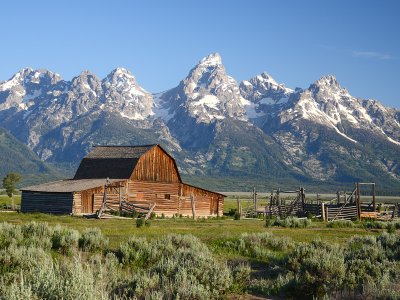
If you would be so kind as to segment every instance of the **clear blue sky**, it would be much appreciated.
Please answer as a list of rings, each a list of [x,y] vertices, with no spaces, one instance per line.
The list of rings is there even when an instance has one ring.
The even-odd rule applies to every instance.
[[[46,68],[56,72],[68,81],[86,68],[102,78],[117,66],[125,67],[132,72],[143,87],[152,92],[158,92],[175,86],[202,57],[212,52],[220,52],[228,73],[240,81],[265,71],[290,87],[306,87],[323,75],[333,74],[354,96],[377,99],[390,106],[400,108],[400,1],[370,1],[366,0],[340,1],[294,1],[216,1],[172,1],[99,1],[2,1],[0,15],[1,41],[0,80],[6,80],[23,67]]]

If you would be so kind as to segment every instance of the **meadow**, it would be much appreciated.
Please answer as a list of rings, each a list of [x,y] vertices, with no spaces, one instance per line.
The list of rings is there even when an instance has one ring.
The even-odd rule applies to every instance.
[[[90,219],[74,216],[57,216],[38,213],[28,214],[13,212],[0,212],[0,278],[0,299],[46,299],[50,294],[55,299],[73,299],[82,294],[88,299],[189,299],[247,298],[251,295],[264,296],[270,298],[333,298],[394,299],[399,298],[400,260],[400,223],[366,222],[344,222],[326,223],[318,221],[291,219],[286,221],[274,219],[246,219],[236,220],[231,216],[216,218],[154,218],[149,226],[137,227],[134,219]],[[224,209],[226,213],[237,207],[235,195],[227,198]],[[1,197],[0,201],[7,204],[8,199]],[[241,198],[251,202],[241,194]],[[62,285],[70,285],[67,289]]]

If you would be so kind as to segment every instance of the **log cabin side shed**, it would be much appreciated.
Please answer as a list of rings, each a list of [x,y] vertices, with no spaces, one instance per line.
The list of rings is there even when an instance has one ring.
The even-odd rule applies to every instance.
[[[97,146],[82,160],[73,179],[52,182],[22,189],[21,212],[28,212],[38,211],[50,213],[69,214],[89,214],[94,213],[100,209],[105,194],[107,205],[110,209],[118,210],[122,201],[143,206],[155,204],[154,212],[159,215],[171,216],[175,214],[192,215],[192,202],[194,202],[196,216],[215,216],[223,214],[224,195],[186,184],[182,182],[175,160],[159,145],[149,145],[145,146]]]

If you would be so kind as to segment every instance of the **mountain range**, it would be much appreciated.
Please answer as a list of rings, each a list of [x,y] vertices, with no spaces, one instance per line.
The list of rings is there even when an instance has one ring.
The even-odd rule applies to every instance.
[[[44,167],[36,169],[38,173],[70,175],[80,160],[96,144],[126,145],[159,143],[169,151],[177,160],[182,173],[189,181],[219,190],[248,189],[254,185],[265,190],[280,186],[308,185],[314,190],[326,190],[338,187],[350,188],[351,184],[358,181],[376,181],[381,191],[400,192],[400,111],[386,106],[376,100],[356,98],[341,86],[335,76],[324,76],[306,88],[291,89],[275,81],[266,71],[240,83],[227,74],[220,55],[215,52],[202,59],[177,86],[162,93],[152,93],[141,87],[132,73],[123,68],[117,68],[102,80],[87,70],[70,81],[63,80],[61,76],[48,70],[23,69],[7,80],[0,83],[0,127],[5,129],[0,134],[25,146],[25,150],[36,157],[28,159]],[[3,159],[0,163],[0,175],[11,168]],[[26,172],[21,166],[15,171]],[[2,157],[6,150],[1,150]]]

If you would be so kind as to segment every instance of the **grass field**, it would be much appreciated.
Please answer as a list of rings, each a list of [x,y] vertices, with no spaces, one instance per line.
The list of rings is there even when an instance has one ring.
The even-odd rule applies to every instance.
[[[312,226],[308,228],[294,228],[296,229],[278,227],[266,228],[264,220],[244,219],[246,220],[220,219],[206,219],[194,220],[186,218],[166,219],[155,219],[149,228],[136,228],[135,220],[129,220],[109,219],[105,220],[87,219],[82,217],[68,216],[57,216],[37,213],[33,214],[24,214],[13,212],[0,213],[0,222],[8,222],[16,224],[20,224],[32,221],[42,222],[46,222],[50,224],[62,224],[81,231],[88,227],[99,227],[105,235],[110,238],[111,247],[117,247],[121,242],[126,240],[132,235],[145,236],[151,238],[159,237],[170,233],[187,234],[193,234],[210,246],[216,244],[220,241],[235,238],[245,232],[252,233],[263,232],[268,231],[277,236],[284,236],[289,237],[298,242],[309,242],[316,239],[320,239],[334,243],[342,243],[352,236],[356,235],[377,234],[378,230],[372,231],[361,228],[327,228],[325,223],[319,222],[313,222]],[[233,195],[229,195],[225,202],[224,208],[224,212],[229,212],[229,210],[237,208],[237,202]],[[0,195],[0,205],[5,204],[11,204],[11,200],[6,195]],[[241,195],[242,207],[252,206],[252,202]],[[15,204],[20,204],[20,195],[15,196]],[[260,199],[259,204],[264,206],[266,203],[265,199]]]
[[[6,206],[10,207],[12,203],[12,202],[11,198],[10,198],[6,195],[0,195],[0,210]],[[18,205],[19,206],[21,202],[21,195],[15,195],[14,198],[14,205]]]
[[[156,219],[151,221],[151,227],[137,228],[134,220],[105,219],[101,220],[70,216],[55,216],[37,213],[33,214],[24,214],[13,212],[0,213],[0,222],[9,222],[15,224],[20,224],[32,221],[41,222],[46,222],[52,225],[59,224],[68,226],[81,231],[88,227],[98,227],[110,240],[110,246],[114,248],[118,246],[122,241],[126,241],[131,235],[144,236],[151,238],[156,238],[170,233],[185,234],[192,234],[200,239],[212,248],[222,240],[226,240],[238,237],[243,233],[271,232],[275,235],[289,237],[298,242],[309,242],[313,240],[318,239],[335,243],[342,243],[354,235],[378,234],[378,230],[373,231],[360,228],[343,228],[339,230],[336,228],[327,228],[325,223],[319,222],[314,222],[310,228],[284,228],[278,227],[266,228],[264,220],[250,219],[241,220],[225,219],[206,219],[194,220],[186,218],[168,219]]]
[[[293,270],[288,273],[287,260],[293,256],[301,263],[303,257],[299,248],[309,249],[311,259],[317,258],[321,263],[314,271],[314,264],[310,268],[311,275],[318,277],[325,273],[328,280],[336,275],[336,270],[344,267],[344,259],[340,260],[341,255],[352,249],[348,244],[353,236],[377,236],[387,230],[379,229],[365,229],[362,223],[355,223],[352,228],[329,228],[326,223],[315,221],[305,228],[266,227],[263,219],[249,219],[235,220],[230,217],[205,219],[173,218],[151,220],[151,226],[137,228],[135,219],[91,219],[75,216],[58,216],[39,213],[27,214],[15,212],[0,212],[0,223],[25,224],[33,221],[46,223],[52,226],[59,224],[79,231],[82,236],[86,228],[98,227],[109,240],[108,251],[120,254],[121,244],[126,245],[130,237],[134,236],[145,239],[134,239],[139,242],[129,248],[137,259],[136,265],[126,265],[122,259],[111,271],[102,271],[108,276],[98,277],[104,282],[99,286],[106,287],[105,282],[121,283],[121,289],[136,285],[126,285],[127,280],[137,273],[141,280],[152,282],[149,277],[144,276],[150,267],[144,264],[152,256],[155,264],[162,266],[165,261],[172,262],[171,256],[175,250],[168,254],[162,250],[155,256],[145,254],[142,262],[140,254],[152,244],[158,245],[153,249],[157,249],[163,244],[156,244],[168,240],[167,234],[193,235],[207,246],[198,253],[191,249],[190,255],[181,260],[180,255],[174,256],[174,270],[181,270],[183,261],[188,268],[187,261],[193,259],[196,271],[199,267],[204,272],[217,265],[219,280],[224,281],[225,275],[220,268],[229,266],[230,274],[235,274],[236,270],[242,270],[244,275],[235,277],[225,298],[230,299],[262,299],[257,296],[268,296],[268,299],[283,299],[287,295],[294,300],[299,293],[305,293],[301,282],[293,287]],[[98,265],[84,257],[102,257],[103,261],[107,261],[106,256],[95,252],[73,257],[61,254],[54,250],[47,250],[50,257],[56,258],[56,263],[63,263],[71,268],[70,274],[76,267],[82,268],[83,263],[87,271],[80,277],[87,288],[85,278],[96,275]],[[370,237],[365,240],[362,261],[375,260],[368,257],[368,253],[377,253],[370,249]],[[56,274],[40,283],[47,287],[52,287],[51,282],[55,277],[65,281],[64,273]],[[41,278],[28,268],[23,271],[33,283]],[[227,198],[224,211],[236,208],[236,200]],[[314,249],[314,240],[326,242],[331,248]],[[179,276],[173,286],[186,286]],[[163,292],[166,288],[161,282],[153,288]],[[245,233],[268,233],[249,237],[241,235]],[[327,295],[336,288],[343,288],[341,284],[323,292]],[[121,275],[120,282],[111,280],[116,273]],[[206,286],[210,276],[199,276]],[[386,290],[388,285],[377,286],[374,291]],[[30,230],[21,243],[30,242]],[[213,261],[208,265],[196,265],[201,262],[208,262],[204,257]],[[313,290],[309,296],[302,298],[308,299],[319,294]],[[210,299],[206,296],[192,297],[186,299]],[[13,289],[7,287],[9,282],[2,289],[14,293]],[[74,291],[62,290],[61,296]],[[390,274],[398,270],[394,268],[387,270]],[[385,282],[378,276],[374,280],[378,282]],[[95,285],[88,287],[98,290],[97,280]],[[2,196],[0,201],[9,201]],[[336,268],[336,262],[343,262]],[[171,273],[167,267],[166,276]],[[107,299],[104,296],[93,299]],[[3,224],[3,229],[10,225]],[[383,271],[388,264],[383,264]],[[158,273],[163,268],[157,267]],[[104,236],[98,240],[105,241]],[[195,272],[188,269],[184,272]],[[326,260],[329,267],[324,266]],[[278,298],[270,297],[278,294]],[[185,236],[189,241],[191,236]],[[33,238],[31,242],[38,242]],[[204,256],[204,249],[208,253]],[[6,250],[9,255],[12,251]],[[290,277],[277,277],[283,275]],[[335,261],[338,254],[339,260]],[[21,256],[25,257],[22,251]],[[191,247],[196,247],[194,243]],[[182,251],[180,247],[177,251]]]

